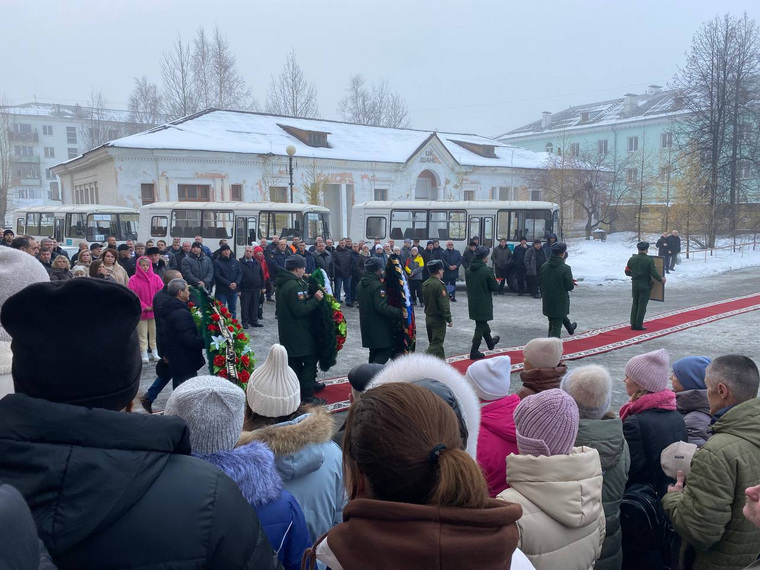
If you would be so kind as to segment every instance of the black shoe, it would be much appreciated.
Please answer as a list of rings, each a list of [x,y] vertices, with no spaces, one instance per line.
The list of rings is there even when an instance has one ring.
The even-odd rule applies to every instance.
[[[573,335],[577,327],[577,323],[576,322],[572,322],[569,326],[566,327],[566,329],[569,335]]]
[[[250,325],[252,327],[258,328],[262,328],[265,326],[262,324],[257,322]]]
[[[639,331],[643,331],[647,330],[646,327],[633,327],[632,325],[631,330]]]
[[[489,350],[493,350],[495,346],[500,340],[500,336],[496,335],[491,338],[490,343],[488,339],[486,339],[486,343],[488,347]]]
[[[258,317],[259,320],[263,320],[263,314],[259,314]]]
[[[535,294],[537,295],[533,295],[533,298],[536,299],[540,299],[541,297],[542,296]]]
[[[139,399],[140,403],[147,413],[151,414],[153,413],[152,408],[152,401],[149,400],[145,394],[144,394]]]
[[[249,327],[250,326],[246,323],[245,323],[241,325],[244,330],[247,330]]]
[[[457,302],[456,298],[453,297],[449,300],[452,302]]]
[[[314,384],[313,393],[317,393],[323,390],[326,386],[326,384],[321,382],[315,382]]]
[[[312,397],[306,398],[301,401],[301,405],[323,406],[327,404],[327,400],[313,396]]]
[[[275,302],[273,299],[269,298],[268,297],[267,302],[273,302],[271,303]]]
[[[481,352],[477,351],[470,353],[469,358],[472,360],[476,360],[480,359],[485,358],[485,354]]]

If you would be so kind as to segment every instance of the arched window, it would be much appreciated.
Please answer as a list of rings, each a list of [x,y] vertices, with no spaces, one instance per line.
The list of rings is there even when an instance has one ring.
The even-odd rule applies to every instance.
[[[551,153],[552,153],[554,148],[552,143],[550,142],[546,144],[545,148],[546,152]]]

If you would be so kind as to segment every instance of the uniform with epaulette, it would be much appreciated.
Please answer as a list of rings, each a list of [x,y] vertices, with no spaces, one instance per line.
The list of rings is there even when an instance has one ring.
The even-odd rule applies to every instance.
[[[649,242],[639,242],[637,245],[638,253],[630,258],[625,269],[625,275],[632,277],[632,298],[633,298],[630,321],[632,330],[646,330],[643,323],[653,280],[663,282],[662,278],[656,270],[653,259],[647,253],[649,246]]]
[[[425,309],[427,336],[430,344],[426,352],[444,360],[445,355],[443,346],[446,334],[447,324],[452,323],[452,318],[450,308],[449,296],[446,287],[441,278],[432,274],[443,270],[443,263],[439,260],[431,260],[426,267],[431,276],[422,284],[422,295]]]
[[[393,307],[388,303],[387,294],[380,279],[380,273],[383,269],[382,263],[376,258],[368,258],[364,265],[365,271],[357,287],[357,294],[359,302],[360,326],[363,347],[369,348],[369,363],[385,364],[392,356],[394,332],[394,322],[403,319],[403,309],[399,307]]]
[[[491,331],[488,321],[493,320],[493,293],[498,292],[498,285],[492,269],[486,265],[489,252],[487,247],[477,247],[474,252],[474,258],[470,266],[466,269],[465,276],[468,300],[468,306],[469,318],[475,321],[475,327],[470,354],[470,359],[478,359],[486,357],[480,350],[481,341],[485,339],[489,351],[501,340],[499,336],[491,337]]]

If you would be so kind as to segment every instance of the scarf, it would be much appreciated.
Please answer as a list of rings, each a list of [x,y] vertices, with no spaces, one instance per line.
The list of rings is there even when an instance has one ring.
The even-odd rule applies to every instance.
[[[635,401],[629,401],[621,407],[619,413],[621,420],[625,420],[627,416],[640,413],[644,411],[652,409],[677,410],[676,401],[676,394],[671,390],[664,390],[659,392],[645,394]]]

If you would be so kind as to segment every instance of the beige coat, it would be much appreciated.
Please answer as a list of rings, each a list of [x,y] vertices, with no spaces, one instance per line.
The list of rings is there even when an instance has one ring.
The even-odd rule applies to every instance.
[[[520,533],[519,547],[528,557],[537,570],[586,570],[593,567],[600,554],[605,535],[605,518],[602,503],[602,491],[603,483],[600,459],[597,450],[587,447],[575,447],[569,455],[545,456],[518,455],[510,454],[507,458],[507,479],[511,487],[498,495],[501,500],[518,503],[523,506],[523,515],[517,522]]]
[[[128,286],[129,276],[122,266],[116,263],[110,267],[106,267],[108,274],[112,276],[116,282],[124,286]]]

